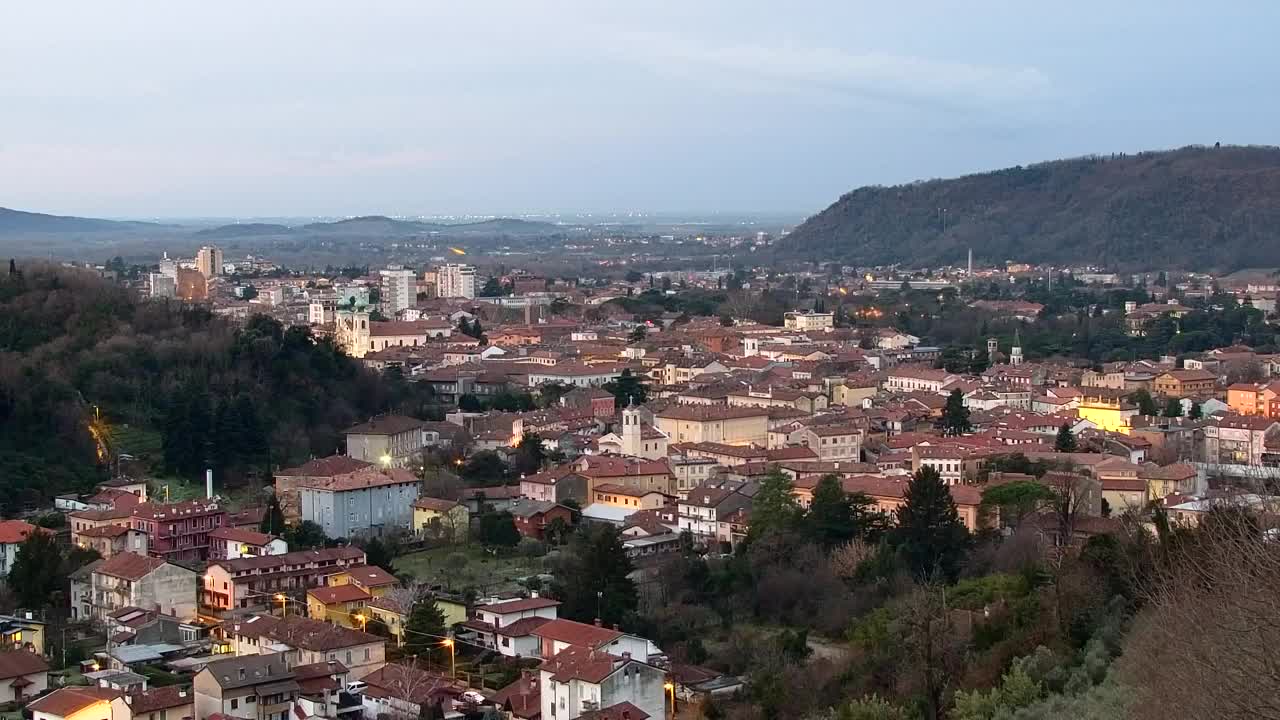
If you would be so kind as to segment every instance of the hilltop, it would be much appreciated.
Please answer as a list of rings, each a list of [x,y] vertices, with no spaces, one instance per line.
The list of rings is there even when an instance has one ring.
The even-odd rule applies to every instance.
[[[780,257],[819,261],[836,260],[863,265],[906,263],[913,265],[962,263],[971,247],[976,260],[991,264],[1010,260],[1066,264],[1089,263],[1121,268],[1169,268],[1229,271],[1247,267],[1276,267],[1280,260],[1280,147],[1190,147],[1177,150],[1067,159],[944,180],[933,180],[891,187],[871,186],[855,189],[803,223],[777,244]]]
[[[159,224],[133,221],[116,221],[92,218],[53,215],[23,211],[0,207],[0,233],[56,233],[79,232],[106,232],[151,229],[167,229],[173,227]]]

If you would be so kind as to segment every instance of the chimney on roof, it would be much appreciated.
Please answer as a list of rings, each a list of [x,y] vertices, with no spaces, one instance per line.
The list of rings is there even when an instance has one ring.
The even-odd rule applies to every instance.
[[[206,470],[206,499],[212,499],[213,495],[213,472],[211,468]]]
[[[599,618],[595,618],[594,621],[594,625],[598,627],[602,627],[602,620]]]

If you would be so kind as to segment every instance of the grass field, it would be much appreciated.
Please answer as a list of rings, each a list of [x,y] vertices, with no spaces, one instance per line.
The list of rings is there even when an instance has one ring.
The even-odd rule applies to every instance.
[[[397,570],[411,573],[416,579],[443,586],[446,590],[459,591],[472,587],[482,593],[490,593],[517,590],[520,586],[516,579],[544,572],[544,558],[529,558],[521,556],[495,557],[476,545],[436,548],[397,557],[394,563]],[[465,563],[450,557],[455,555],[465,559]]]

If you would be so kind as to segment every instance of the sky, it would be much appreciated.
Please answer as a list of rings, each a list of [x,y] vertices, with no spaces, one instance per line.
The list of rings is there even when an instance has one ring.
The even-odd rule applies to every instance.
[[[1280,133],[1280,43],[1273,42],[1280,6],[1275,0],[1210,2],[1184,0],[873,2],[858,0],[451,1],[207,0],[50,0],[8,4],[0,18],[0,207],[107,217],[221,217],[612,212],[815,212],[854,187],[944,177],[1062,157],[1205,144],[1276,144]]]

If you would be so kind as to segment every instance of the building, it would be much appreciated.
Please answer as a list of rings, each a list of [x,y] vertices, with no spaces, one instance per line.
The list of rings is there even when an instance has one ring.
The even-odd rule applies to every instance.
[[[351,458],[383,467],[402,468],[417,460],[426,446],[425,421],[398,415],[381,415],[345,430],[343,434],[346,440],[346,455]]]
[[[665,671],[647,664],[626,652],[617,654],[573,644],[546,660],[538,669],[540,678],[541,717],[545,720],[575,720],[582,717],[616,720],[645,720],[665,717],[666,708]],[[544,628],[562,621],[553,621]]]
[[[788,329],[802,331],[831,331],[834,327],[834,314],[823,312],[786,312],[784,316],[784,326]]]
[[[108,687],[86,686],[73,686],[60,688],[30,703],[26,708],[34,720],[103,720],[115,717],[116,702],[124,695],[121,691]]]
[[[176,294],[179,299],[190,302],[201,302],[208,299],[208,285],[206,276],[199,271],[186,268],[178,268],[176,279]]]
[[[1215,374],[1204,370],[1186,369],[1182,370],[1170,370],[1156,376],[1153,385],[1154,392],[1175,398],[1211,395],[1215,392],[1218,378]]]
[[[129,713],[134,720],[196,720],[194,705],[195,692],[185,686],[169,685],[132,693],[121,700],[126,704]]]
[[[148,276],[148,293],[151,298],[173,298],[177,296],[176,271],[174,276],[172,276],[161,273],[150,273]]]
[[[642,423],[642,411],[631,406],[622,411],[622,428],[620,433],[609,433],[597,439],[597,445],[601,450],[618,454],[655,460],[668,457],[668,439],[666,434],[650,425]]]
[[[572,524],[572,511],[567,507],[554,502],[526,500],[514,503],[510,509],[516,527],[522,536],[539,540],[543,539],[547,529],[557,519],[561,521],[565,528],[570,528]]]
[[[307,484],[329,480],[373,466],[372,463],[341,455],[334,455],[329,457],[312,459],[300,466],[277,471],[274,477],[275,493],[286,521],[292,524],[300,521],[300,501],[297,487],[301,484]]]
[[[417,285],[415,273],[411,270],[405,269],[401,266],[391,266],[379,271],[382,310],[386,315],[394,317],[396,313],[411,307],[416,303]]]
[[[369,618],[362,611],[365,605],[373,596],[353,583],[308,589],[306,599],[308,615],[311,619],[334,623],[345,627],[363,629]]]
[[[123,552],[101,561],[89,572],[87,592],[77,593],[73,587],[73,596],[88,598],[88,602],[73,609],[76,617],[105,623],[111,613],[126,607],[149,609],[182,619],[194,618],[197,609],[196,572],[158,558]]]
[[[47,690],[49,665],[39,654],[28,650],[19,649],[0,651],[0,702],[20,702],[27,698],[38,696]]]
[[[714,542],[718,535],[720,521],[736,511],[750,507],[751,499],[745,495],[728,489],[709,487],[696,487],[686,493],[685,497],[677,504],[678,528],[681,532],[689,531],[696,540],[704,544]]]
[[[143,555],[148,554],[148,536],[146,532],[121,525],[107,524],[93,527],[80,531],[72,531],[72,543],[80,547],[94,550],[105,559],[123,552],[131,552]]]
[[[694,443],[711,442],[732,445],[756,445],[764,447],[768,445],[768,431],[769,411],[763,408],[718,406],[676,405],[667,408],[655,414],[655,424],[674,443]]]
[[[254,615],[223,626],[227,644],[239,655],[282,653],[289,667],[333,661],[342,663],[349,671],[352,677],[359,679],[385,665],[385,640],[381,637],[335,624],[292,615],[282,618],[260,615]]]
[[[209,534],[210,542],[209,560],[223,560],[272,555],[281,555],[288,552],[288,545],[284,540],[276,536],[239,528],[221,527]]]
[[[472,299],[476,297],[476,270],[472,266],[457,264],[446,264],[437,267],[438,296],[442,298],[463,298]]]
[[[1249,416],[1227,415],[1213,418],[1204,425],[1204,459],[1205,463],[1259,466],[1263,464],[1263,455],[1267,450],[1267,439],[1272,438],[1280,439],[1280,421],[1265,416]]]
[[[365,718],[423,718],[423,706],[438,706],[446,717],[464,717],[454,706],[467,688],[466,684],[458,680],[451,679],[439,673],[423,670],[403,664],[389,664],[376,671],[365,676],[362,681],[366,686],[362,693]]]
[[[1105,392],[1099,389],[1087,390],[1077,409],[1079,418],[1091,422],[1100,430],[1129,434],[1132,418],[1138,415],[1138,408],[1124,397],[1122,391]]]
[[[475,618],[465,624],[466,629],[474,633],[479,643],[509,657],[538,657],[541,640],[533,634],[536,629],[547,623],[557,619],[559,602],[547,598],[533,597],[526,599],[520,599],[480,605],[475,608]]]
[[[223,274],[223,253],[221,249],[215,246],[203,246],[197,251],[196,258],[196,270],[207,279],[219,275]]]
[[[611,364],[589,365],[577,362],[561,362],[551,366],[539,366],[531,365],[528,376],[528,386],[534,387],[547,383],[556,383],[577,387],[600,387],[621,377],[625,369],[622,365]]]
[[[416,533],[425,537],[464,543],[468,535],[470,515],[466,507],[457,501],[426,497],[419,497],[413,504],[413,528]]]
[[[212,562],[206,570],[201,591],[200,602],[203,607],[215,611],[224,611],[234,608],[269,607],[276,602],[276,595],[299,596],[308,588],[326,585],[328,577],[339,573],[352,566],[365,565],[366,559],[365,552],[357,547],[336,547],[319,550],[306,550],[277,555],[246,557]]]
[[[861,457],[861,447],[864,431],[856,426],[844,424],[834,424],[830,425],[817,425],[805,427],[792,433],[791,440],[808,448],[817,454],[819,460],[824,461],[847,460],[859,461]]]
[[[13,565],[19,547],[31,533],[37,531],[37,526],[15,519],[11,520],[0,521],[0,575],[7,575]]]
[[[413,519],[413,504],[421,490],[421,481],[411,472],[402,468],[370,468],[321,481],[306,481],[296,484],[299,495],[301,520],[314,522],[322,527],[329,538],[346,538],[366,534],[377,534],[397,528],[410,529]]]
[[[148,534],[147,550],[150,555],[170,561],[188,563],[205,561],[209,558],[210,532],[226,525],[227,512],[214,500],[200,499],[168,504],[140,503],[131,510],[130,525]]]
[[[203,720],[215,715],[228,718],[241,718],[245,720],[289,720],[300,689],[284,654],[253,654],[208,662],[195,676],[193,682],[196,716]]]

